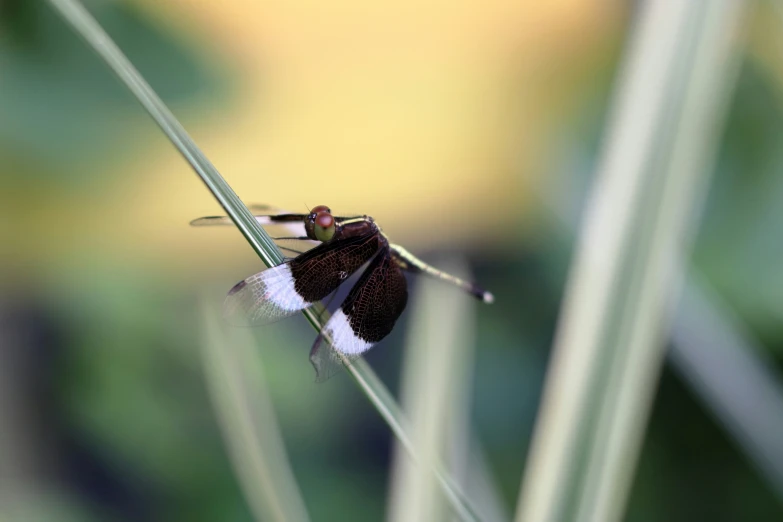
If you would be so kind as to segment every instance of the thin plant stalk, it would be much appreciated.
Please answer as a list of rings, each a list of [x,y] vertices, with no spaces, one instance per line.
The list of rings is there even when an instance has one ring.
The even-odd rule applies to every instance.
[[[466,381],[472,343],[474,303],[463,299],[453,299],[449,289],[432,281],[422,281],[413,297],[412,308],[416,311],[407,336],[401,385],[401,402],[410,421],[410,430],[417,453],[424,462],[425,466],[412,466],[404,449],[395,447],[387,520],[403,522],[442,520],[445,514],[442,498],[438,493],[438,486],[434,478],[426,469],[435,465],[442,459],[447,459],[465,426],[457,424],[467,406]],[[450,273],[461,275],[465,270],[464,266],[445,266]],[[450,325],[445,330],[441,325]]]
[[[262,366],[251,333],[245,329],[227,328],[219,320],[217,310],[205,299],[202,304],[202,361],[208,387],[231,460],[246,500],[257,520],[309,522],[309,516],[288,460],[283,440],[263,376]]]
[[[274,266],[283,262],[284,257],[273,241],[254,218],[249,210],[198,147],[182,126],[108,35],[77,0],[49,0],[50,4],[101,57],[123,83],[136,97],[196,172],[266,266]],[[405,448],[416,458],[397,405],[391,395],[366,362],[360,360],[346,366],[347,370]],[[433,471],[456,513],[464,520],[473,520],[477,517],[468,500],[444,470],[439,465]],[[320,317],[312,308],[302,312],[315,329],[319,331],[328,319],[328,313]]]
[[[703,0],[691,2],[650,2],[643,5],[615,97],[612,123],[571,271],[553,357],[518,506],[517,520],[529,522],[572,520],[612,522],[621,518],[664,354],[664,339],[671,322],[670,316],[691,238],[691,223],[703,200],[709,167],[736,70],[736,54],[731,52],[742,3]]]

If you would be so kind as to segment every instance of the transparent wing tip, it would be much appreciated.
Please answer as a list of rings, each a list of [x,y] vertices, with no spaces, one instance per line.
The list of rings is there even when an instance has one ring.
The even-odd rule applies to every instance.
[[[226,216],[207,216],[194,219],[189,222],[190,226],[198,227],[207,226],[231,226],[234,224],[231,219]]]
[[[322,383],[328,380],[343,369],[345,365],[342,359],[325,340],[323,334],[319,334],[310,352],[310,361],[314,368],[316,374],[315,383]]]
[[[247,280],[242,280],[233,286],[228,292],[223,304],[223,318],[230,324],[234,326],[246,327],[256,325],[253,319],[254,309],[254,297],[253,293],[249,287]]]
[[[242,280],[233,286],[229,291],[227,295],[231,296],[237,293],[247,286],[247,282],[246,280]]]

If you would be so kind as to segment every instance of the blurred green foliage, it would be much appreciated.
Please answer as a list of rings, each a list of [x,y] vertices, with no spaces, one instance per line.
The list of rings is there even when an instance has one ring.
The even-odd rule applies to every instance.
[[[59,169],[50,167],[70,163],[83,163],[86,157],[96,157],[108,162],[121,160],[123,156],[134,154],[133,147],[112,145],[118,141],[107,130],[123,129],[122,120],[136,114],[137,102],[75,33],[64,24],[44,0],[6,0],[0,4],[0,58],[3,74],[0,96],[0,154],[28,161],[32,158],[48,167],[28,170],[3,169],[4,177],[37,175],[58,177]],[[138,8],[127,2],[88,2],[94,14],[166,103],[175,107],[197,96],[204,100],[225,100],[230,86],[230,71],[199,59],[192,51],[145,18]],[[82,175],[94,174],[95,169],[74,169]]]
[[[752,326],[770,348],[783,356],[780,326],[783,317],[783,280],[780,276],[780,261],[783,257],[783,241],[779,238],[783,222],[783,152],[783,110],[780,99],[781,86],[765,67],[749,58],[741,74],[718,160],[716,176],[708,200],[695,254],[695,264],[726,296],[744,320]]]

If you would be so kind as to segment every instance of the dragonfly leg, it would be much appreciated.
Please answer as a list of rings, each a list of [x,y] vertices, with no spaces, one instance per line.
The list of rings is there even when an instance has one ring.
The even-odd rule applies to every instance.
[[[292,253],[294,254],[293,258],[304,253],[304,251],[278,245],[278,248],[283,251]]]

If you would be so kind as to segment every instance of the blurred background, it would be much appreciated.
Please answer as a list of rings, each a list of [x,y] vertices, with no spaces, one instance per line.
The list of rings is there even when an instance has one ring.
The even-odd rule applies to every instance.
[[[474,442],[481,450],[500,507],[513,514],[572,252],[573,234],[596,163],[619,58],[636,14],[636,2],[429,2],[319,2],[99,0],[85,4],[170,107],[243,200],[299,211],[325,203],[336,212],[371,214],[394,240],[428,261],[461,259],[497,299],[491,307],[471,303],[470,385],[464,401]],[[0,0],[0,500],[8,520],[190,520],[254,520],[222,438],[202,359],[200,301],[218,304],[232,284],[264,267],[235,229],[191,229],[190,219],[221,213],[217,203],[157,127],[99,59],[42,0]],[[783,371],[783,240],[783,17],[771,5],[758,3],[746,19],[743,59],[691,264],[735,317],[774,372]],[[293,475],[312,520],[380,520],[387,514],[393,455],[391,432],[346,373],[317,385],[307,355],[315,333],[300,316],[252,332]],[[747,457],[747,450],[724,429],[720,413],[668,364],[663,374],[629,501],[627,520],[783,520],[783,496]],[[390,336],[366,358],[392,392],[398,394],[407,331],[420,310],[414,300]],[[439,293],[447,302],[465,298],[455,291]],[[413,296],[425,282],[409,277]]]

